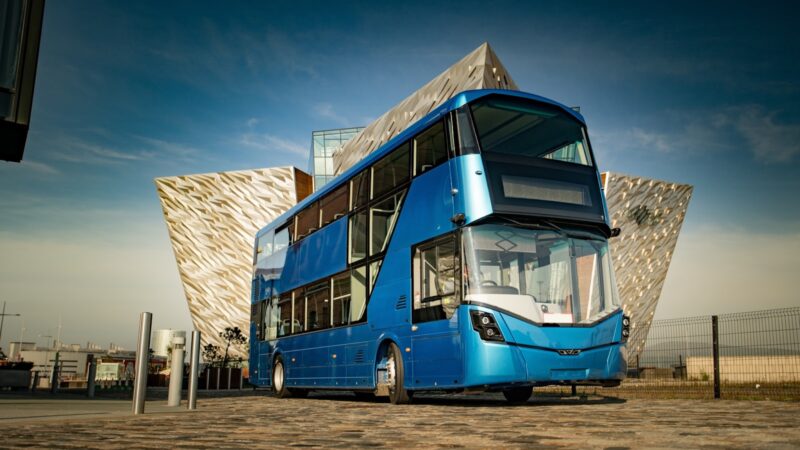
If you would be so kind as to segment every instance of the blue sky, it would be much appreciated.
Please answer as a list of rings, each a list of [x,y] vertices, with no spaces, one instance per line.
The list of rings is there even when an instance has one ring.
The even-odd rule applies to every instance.
[[[488,40],[521,89],[582,107],[601,169],[694,184],[695,192],[656,318],[800,305],[792,281],[800,271],[800,54],[798,7],[786,2],[761,2],[739,7],[723,2],[614,3],[460,2],[456,4],[407,2],[387,6],[372,2],[286,4],[186,2],[93,2],[47,3],[30,134],[23,164],[0,163],[0,298],[24,318],[7,320],[3,341],[21,336],[23,321],[26,340],[57,332],[60,316],[64,341],[132,344],[138,311],[153,310],[157,327],[191,327],[152,179],[163,176],[293,164],[306,169],[311,130],[365,125],[483,42]]]

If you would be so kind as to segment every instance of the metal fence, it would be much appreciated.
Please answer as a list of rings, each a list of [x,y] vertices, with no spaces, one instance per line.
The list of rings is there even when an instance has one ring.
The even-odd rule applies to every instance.
[[[608,396],[662,398],[698,398],[800,400],[800,307],[720,315],[653,321],[642,352],[630,356],[628,377],[619,388],[579,388],[577,393],[591,393]],[[558,389],[566,394],[569,389]]]

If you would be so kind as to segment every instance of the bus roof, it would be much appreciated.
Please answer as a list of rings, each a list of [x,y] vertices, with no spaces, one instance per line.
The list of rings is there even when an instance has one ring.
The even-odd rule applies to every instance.
[[[483,97],[494,94],[525,98],[553,105],[561,108],[580,122],[585,125],[585,121],[582,115],[573,109],[553,100],[533,94],[513,90],[493,89],[481,89],[464,91],[454,96],[419,120],[408,127],[402,132],[365,157],[329,182],[318,191],[313,193],[265,226],[256,234],[257,238],[285,223],[287,219],[326,194],[336,189],[362,170],[370,166],[391,151],[394,147],[425,129],[428,125],[437,120],[449,112]]]

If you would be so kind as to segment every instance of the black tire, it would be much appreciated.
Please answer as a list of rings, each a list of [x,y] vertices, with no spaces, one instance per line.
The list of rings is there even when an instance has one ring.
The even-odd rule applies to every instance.
[[[401,351],[396,344],[392,343],[389,346],[387,355],[391,362],[393,359],[394,365],[394,383],[389,388],[389,399],[391,404],[406,404],[410,402],[411,397],[408,392],[404,387],[404,365]]]
[[[375,399],[375,395],[373,392],[355,391],[354,390],[354,395],[356,399],[366,401],[371,401]]]
[[[274,360],[272,375],[272,390],[275,396],[279,398],[287,398],[292,396],[292,392],[286,387],[285,378],[285,367],[281,356],[279,356]]]
[[[532,387],[515,387],[503,390],[503,394],[507,401],[511,403],[525,403],[529,400],[532,395]]]

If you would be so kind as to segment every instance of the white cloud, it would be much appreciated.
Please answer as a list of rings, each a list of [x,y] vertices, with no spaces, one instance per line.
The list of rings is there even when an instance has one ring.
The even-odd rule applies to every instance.
[[[296,142],[269,134],[246,133],[242,137],[240,141],[242,145],[260,150],[271,152],[286,152],[295,155],[307,157],[309,154],[309,148]]]
[[[60,174],[60,171],[50,165],[44,163],[28,160],[24,160],[20,163],[20,167],[35,172],[46,175],[56,175]]]
[[[633,128],[628,134],[629,141],[631,145],[635,145],[644,149],[654,149],[661,152],[669,152],[673,150],[673,145],[669,136],[665,134],[644,130],[640,128]]]
[[[145,160],[149,159],[153,156],[152,152],[142,151],[122,151],[73,137],[69,137],[58,139],[53,146],[57,149],[52,153],[52,157],[57,160],[75,163],[86,164],[119,164]]]
[[[790,161],[800,153],[800,124],[776,124],[775,113],[768,113],[757,107],[749,107],[740,112],[735,123],[736,128],[746,140],[756,160],[766,163],[777,163]]]
[[[345,127],[350,125],[350,121],[346,118],[336,113],[334,109],[332,104],[328,103],[318,103],[313,106],[313,112],[316,116],[330,120],[334,122],[338,125]]]
[[[777,112],[767,112],[760,106],[748,105],[726,108],[715,111],[700,112],[696,111],[674,114],[677,124],[676,131],[664,131],[637,127],[620,130],[593,130],[592,135],[598,149],[630,151],[638,152],[655,150],[660,152],[689,154],[714,151],[744,150],[751,153],[756,161],[763,163],[790,162],[800,153],[800,123],[778,123],[776,119]]]

